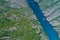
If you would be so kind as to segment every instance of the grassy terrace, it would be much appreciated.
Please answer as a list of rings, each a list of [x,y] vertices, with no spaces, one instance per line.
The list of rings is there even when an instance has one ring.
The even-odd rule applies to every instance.
[[[27,10],[26,9],[26,8],[22,9],[10,9],[6,12],[1,13],[0,16],[0,40],[40,40],[39,36],[38,35],[35,30],[35,29],[32,28],[31,20],[30,22],[29,19],[25,18],[27,17],[23,15],[25,15],[24,12],[25,14]],[[2,9],[1,11],[3,11]]]

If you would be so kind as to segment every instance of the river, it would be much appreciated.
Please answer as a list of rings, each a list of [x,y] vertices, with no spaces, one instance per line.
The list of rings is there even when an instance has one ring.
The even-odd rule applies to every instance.
[[[39,5],[35,2],[33,1],[35,0],[27,0],[27,1],[29,5],[29,6],[32,10],[36,16],[38,20],[43,28],[43,29],[49,38],[49,40],[59,40],[58,35],[58,33],[54,30],[52,25],[50,24],[49,23],[46,19],[46,18],[42,12],[42,11],[39,7]]]

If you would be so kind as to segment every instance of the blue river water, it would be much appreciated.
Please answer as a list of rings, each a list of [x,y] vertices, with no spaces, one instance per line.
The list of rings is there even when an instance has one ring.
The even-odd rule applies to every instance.
[[[35,2],[33,1],[35,0],[27,0],[27,1],[29,5],[29,6],[32,10],[36,16],[38,20],[43,28],[43,29],[49,38],[49,40],[60,40],[58,36],[58,33],[54,30],[52,25],[50,24],[49,23],[46,19],[46,18],[39,7],[39,5]]]

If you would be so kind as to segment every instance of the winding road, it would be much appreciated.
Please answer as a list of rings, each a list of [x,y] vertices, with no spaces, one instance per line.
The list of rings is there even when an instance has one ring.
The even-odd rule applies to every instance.
[[[46,19],[46,18],[39,7],[39,5],[35,2],[33,1],[35,0],[27,0],[27,1],[29,5],[29,6],[32,10],[36,16],[38,20],[42,26],[45,32],[49,38],[49,40],[60,40],[58,37],[58,35],[56,31],[54,30],[52,25],[50,24],[49,23]]]

